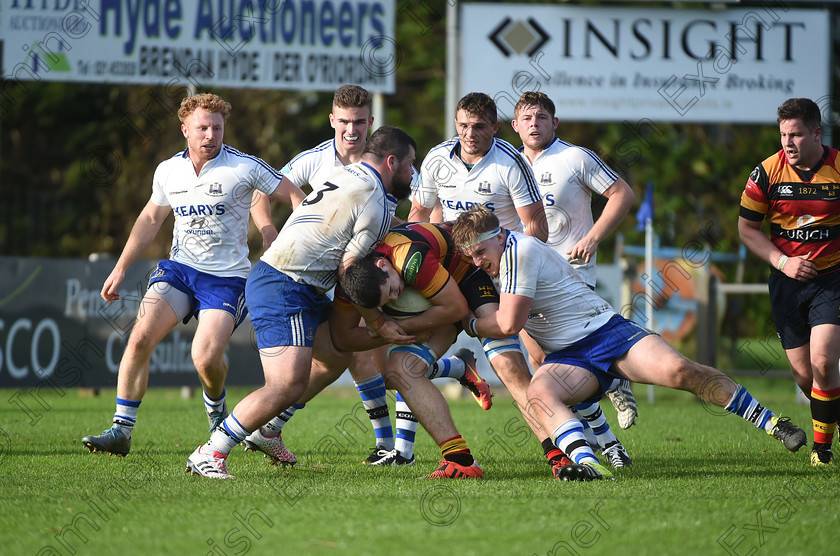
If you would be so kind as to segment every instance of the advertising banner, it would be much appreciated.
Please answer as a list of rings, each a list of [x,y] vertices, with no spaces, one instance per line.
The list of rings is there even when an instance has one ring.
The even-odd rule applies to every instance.
[[[115,260],[92,262],[80,259],[0,257],[0,355],[0,388],[38,388],[59,391],[75,387],[115,387],[120,362],[127,340],[138,314],[139,305],[157,261],[151,260],[138,261],[131,267],[119,289],[120,299],[108,305],[99,295],[103,283],[113,268]],[[201,386],[191,358],[191,346],[196,324],[194,318],[187,325],[178,324],[155,349],[150,360],[150,386]],[[234,333],[225,355],[229,366],[227,385],[262,384],[263,375],[250,321],[246,319]]]
[[[502,118],[512,119],[514,105],[523,91],[539,90],[549,95],[555,103],[560,120],[613,121],[648,119],[655,121],[773,123],[777,107],[788,97],[809,97],[823,107],[830,96],[830,51],[829,13],[825,10],[788,8],[783,2],[767,2],[751,7],[700,9],[469,3],[462,5],[460,44],[460,95],[479,90],[495,97]]]
[[[331,91],[347,83],[358,84],[373,92],[394,93],[398,51],[394,38],[395,0],[119,0],[1,0],[0,5],[0,36],[3,40],[2,72],[6,80],[178,85],[210,85],[223,87]]]

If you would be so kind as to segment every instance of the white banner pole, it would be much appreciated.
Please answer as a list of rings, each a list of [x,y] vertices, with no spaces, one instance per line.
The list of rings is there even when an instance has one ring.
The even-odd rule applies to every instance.
[[[654,331],[653,320],[653,289],[652,285],[653,275],[653,262],[654,236],[652,218],[648,217],[645,221],[645,273],[647,277],[645,280],[645,295],[647,301],[645,307],[647,327]],[[654,403],[654,385],[648,385],[647,392],[647,399],[649,403]]]

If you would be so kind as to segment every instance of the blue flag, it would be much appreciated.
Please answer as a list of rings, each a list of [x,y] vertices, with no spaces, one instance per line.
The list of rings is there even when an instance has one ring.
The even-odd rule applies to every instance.
[[[653,183],[648,181],[645,197],[636,215],[637,222],[636,231],[645,231],[646,224],[646,220],[649,219],[653,220],[654,211],[653,200]]]

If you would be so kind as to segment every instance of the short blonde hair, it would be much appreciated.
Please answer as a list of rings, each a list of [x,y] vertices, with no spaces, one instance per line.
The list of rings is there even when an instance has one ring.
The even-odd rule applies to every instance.
[[[477,243],[481,234],[495,230],[500,226],[498,218],[492,211],[482,205],[478,205],[465,212],[460,214],[454,224],[451,234],[453,241],[459,250],[464,250]]]
[[[225,121],[228,117],[232,108],[231,104],[227,102],[217,95],[210,93],[201,93],[183,99],[178,110],[178,116],[182,124],[187,117],[191,114],[198,108],[202,108],[209,112],[220,113]]]

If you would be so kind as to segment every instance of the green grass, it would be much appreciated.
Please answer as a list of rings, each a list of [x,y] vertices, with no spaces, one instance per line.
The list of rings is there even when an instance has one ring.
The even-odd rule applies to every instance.
[[[283,437],[301,461],[294,470],[268,465],[263,457],[236,449],[228,462],[236,480],[216,481],[184,474],[186,456],[208,436],[200,399],[182,400],[175,389],[150,390],[143,404],[131,454],[125,459],[87,452],[80,444],[81,435],[101,432],[113,413],[113,390],[88,399],[74,391],[42,391],[43,406],[30,391],[0,391],[10,403],[0,405],[0,545],[4,554],[369,554],[748,554],[825,554],[835,551],[838,526],[838,470],[810,468],[806,449],[791,455],[776,441],[734,416],[710,412],[688,394],[656,389],[656,404],[646,403],[646,386],[636,386],[640,415],[635,428],[616,432],[635,461],[633,468],[619,472],[617,482],[565,483],[554,481],[536,440],[528,436],[511,400],[500,395],[489,412],[482,412],[470,399],[451,402],[456,423],[486,471],[484,481],[424,481],[417,478],[434,469],[440,451],[422,430],[418,432],[417,466],[400,468],[367,468],[358,463],[373,447],[364,412],[354,412],[356,393],[336,388],[310,402],[287,427]],[[792,381],[755,380],[745,384],[761,401],[805,427],[810,422],[808,408],[794,403]],[[237,402],[248,391],[231,388],[229,400]],[[603,409],[614,424],[614,412],[607,401]]]

